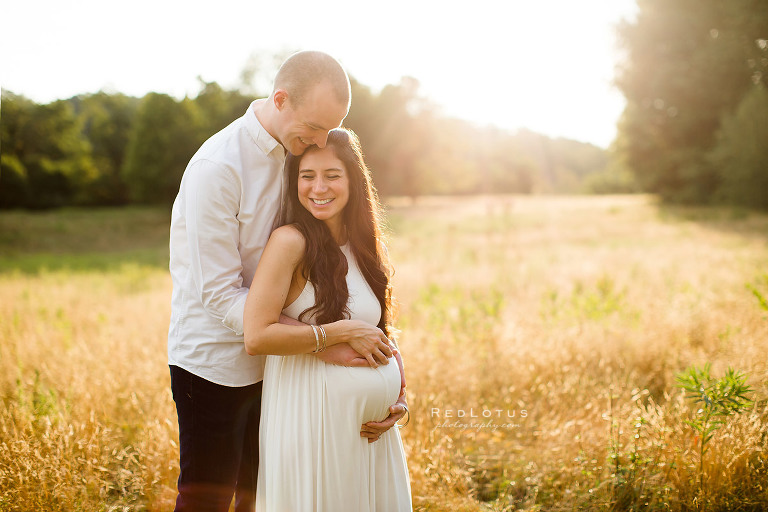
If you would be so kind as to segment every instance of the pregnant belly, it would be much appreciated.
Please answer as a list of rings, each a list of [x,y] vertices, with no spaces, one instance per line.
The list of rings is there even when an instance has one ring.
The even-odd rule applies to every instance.
[[[389,358],[389,364],[373,368],[368,367],[352,368],[334,365],[326,365],[326,389],[331,404],[348,404],[356,416],[355,420],[360,424],[370,421],[381,421],[389,415],[388,408],[396,402],[400,391],[400,374],[397,362],[394,358]]]

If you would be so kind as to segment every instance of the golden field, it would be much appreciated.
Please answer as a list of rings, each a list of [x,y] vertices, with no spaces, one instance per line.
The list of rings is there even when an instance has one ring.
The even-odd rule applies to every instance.
[[[562,197],[504,197],[389,200],[389,245],[396,272],[401,349],[406,363],[411,421],[402,431],[409,459],[415,510],[507,511],[516,510],[768,510],[766,385],[768,376],[768,216],[744,211],[659,206],[650,196]],[[171,283],[166,269],[167,211],[142,209],[73,211],[0,214],[0,511],[55,510],[67,511],[172,510],[178,464],[176,417],[170,392],[165,344]],[[748,411],[725,418],[710,442],[701,472],[700,440],[685,421],[694,417],[698,406],[685,398],[674,378],[687,367],[709,364],[719,377],[731,366],[746,374],[755,403]]]

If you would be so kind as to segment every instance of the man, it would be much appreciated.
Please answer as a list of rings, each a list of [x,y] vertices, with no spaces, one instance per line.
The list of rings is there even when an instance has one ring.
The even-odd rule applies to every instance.
[[[270,98],[253,101],[245,115],[206,141],[187,165],[172,212],[170,243],[170,268],[173,284],[172,308],[168,346],[172,391],[178,414],[180,437],[180,470],[176,511],[226,511],[235,493],[237,511],[253,510],[258,462],[258,432],[264,356],[247,356],[243,341],[243,311],[247,292],[262,251],[278,219],[285,182],[283,172],[286,150],[297,156],[313,144],[324,148],[329,131],[339,126],[349,111],[350,87],[346,73],[336,60],[322,52],[301,52],[288,59],[279,70]],[[367,331],[344,333],[344,339],[364,338],[376,346],[371,353],[362,355],[383,363],[392,354],[387,338],[373,326]],[[386,420],[361,426],[361,436],[374,440],[404,415],[405,403],[403,395]],[[369,364],[343,342],[318,356],[327,362],[350,365]]]

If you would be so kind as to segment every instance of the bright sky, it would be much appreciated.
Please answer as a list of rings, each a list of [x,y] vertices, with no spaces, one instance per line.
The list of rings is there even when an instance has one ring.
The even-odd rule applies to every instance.
[[[290,1],[226,0],[134,0],[130,2],[95,0],[16,0],[3,3],[0,36],[0,86],[41,103],[105,89],[141,97],[148,91],[195,96],[199,89],[198,77],[234,88],[250,56],[317,48],[335,56],[358,81],[376,90],[407,75],[419,79],[421,94],[442,107],[444,114],[514,130],[523,127],[555,137],[566,137],[607,147],[615,136],[615,124],[625,104],[622,96],[611,84],[618,57],[613,26],[621,19],[633,19],[637,8],[634,0],[475,0],[460,2],[441,0],[395,0],[373,3],[366,0]]]

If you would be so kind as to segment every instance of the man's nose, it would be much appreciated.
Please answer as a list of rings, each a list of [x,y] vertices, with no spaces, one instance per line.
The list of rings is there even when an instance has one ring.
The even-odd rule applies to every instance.
[[[321,149],[323,149],[326,145],[329,132],[325,131],[323,134],[316,137],[314,139],[315,144]]]

